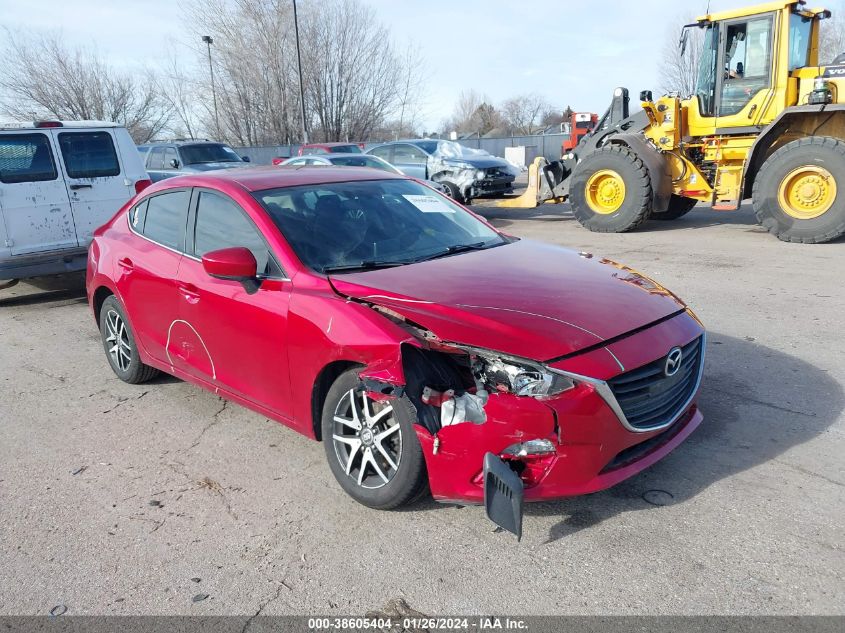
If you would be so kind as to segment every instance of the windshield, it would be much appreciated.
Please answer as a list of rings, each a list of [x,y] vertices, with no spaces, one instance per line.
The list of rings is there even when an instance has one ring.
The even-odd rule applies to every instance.
[[[335,165],[346,166],[368,167],[390,172],[396,174],[401,174],[403,173],[388,163],[375,157],[367,155],[361,155],[359,156],[339,156],[330,158],[331,163]]]
[[[506,238],[448,199],[411,180],[398,179],[309,185],[260,191],[253,194],[266,210],[304,264],[318,272],[336,272],[412,263],[439,256],[445,256],[463,250],[488,248],[508,243]]]
[[[362,152],[359,146],[355,144],[351,144],[347,145],[329,146],[327,150],[331,153],[362,153]]]
[[[424,141],[413,142],[413,144],[420,148],[428,154],[436,153],[439,141],[435,140],[426,140]]]
[[[243,162],[241,158],[231,147],[221,144],[198,144],[196,145],[182,145],[179,149],[184,164],[188,165],[202,163],[225,162]]]

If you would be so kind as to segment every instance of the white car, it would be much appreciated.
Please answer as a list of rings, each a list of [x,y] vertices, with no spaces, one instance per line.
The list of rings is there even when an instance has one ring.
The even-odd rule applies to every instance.
[[[404,172],[379,157],[358,153],[328,153],[326,154],[316,154],[293,157],[282,162],[279,166],[333,165],[338,166],[369,167],[397,174],[406,175]],[[438,191],[448,195],[448,189],[439,183],[428,180],[420,180],[425,184]]]
[[[125,128],[114,123],[94,121],[38,121],[30,122],[0,123],[0,288],[14,284],[18,279],[82,270],[86,267],[88,246],[96,229],[110,219],[130,198],[151,183],[134,142]]]

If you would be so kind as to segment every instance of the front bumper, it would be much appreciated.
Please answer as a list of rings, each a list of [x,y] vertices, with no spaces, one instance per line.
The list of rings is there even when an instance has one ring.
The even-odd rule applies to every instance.
[[[443,428],[434,437],[418,425],[417,432],[426,460],[431,491],[435,499],[465,503],[482,503],[484,496],[481,473],[485,453],[490,452],[499,455],[510,445],[533,439],[549,439],[555,446],[556,452],[543,457],[532,481],[525,480],[525,501],[539,501],[587,494],[608,488],[634,475],[658,461],[677,447],[702,423],[703,416],[695,404],[696,393],[670,426],[649,431],[635,431],[627,428],[593,384],[582,383],[572,390],[545,401],[508,394],[493,394],[486,406],[487,420],[484,424],[465,423]],[[622,372],[619,364],[630,370],[655,360],[655,350],[669,350],[675,345],[682,345],[703,334],[703,330],[693,317],[685,313],[618,342],[556,365],[560,369],[607,380]]]
[[[507,194],[513,192],[513,186],[514,178],[487,178],[483,180],[475,180],[465,192],[465,197],[472,198],[488,195]]]

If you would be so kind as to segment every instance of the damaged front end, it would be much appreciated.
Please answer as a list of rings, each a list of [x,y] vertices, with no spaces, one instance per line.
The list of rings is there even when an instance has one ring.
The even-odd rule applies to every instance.
[[[427,463],[431,492],[435,499],[463,503],[484,503],[488,515],[497,525],[520,536],[523,492],[538,485],[556,460],[560,431],[556,413],[546,402],[576,387],[575,381],[563,374],[550,371],[534,361],[514,358],[497,352],[442,341],[427,329],[411,322],[389,308],[368,304],[409,331],[413,336],[400,346],[399,367],[371,366],[360,373],[363,387],[374,400],[406,396],[416,410],[417,434]]]

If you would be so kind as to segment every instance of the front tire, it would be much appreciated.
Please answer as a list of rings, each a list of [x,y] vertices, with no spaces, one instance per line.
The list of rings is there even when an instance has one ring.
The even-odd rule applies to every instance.
[[[141,361],[133,331],[126,317],[124,308],[113,294],[106,298],[102,305],[99,316],[102,342],[110,365],[115,374],[122,380],[130,384],[138,384],[146,382],[158,375],[158,370],[145,364]]]
[[[469,200],[465,199],[457,185],[447,180],[443,180],[438,183],[447,188],[447,195],[454,200],[459,203],[465,204],[469,204]]]
[[[570,189],[570,197],[573,213],[578,221],[589,230],[597,232],[626,232],[636,229],[650,218],[652,210],[652,187],[650,177],[644,164],[630,148],[618,144],[604,146],[584,158],[575,168]]]
[[[824,243],[845,234],[845,142],[831,137],[810,136],[788,143],[772,154],[761,167],[754,181],[752,196],[753,205],[758,222],[771,233],[783,241],[806,243]]]
[[[667,210],[662,212],[652,212],[651,217],[652,220],[665,221],[675,220],[689,213],[697,204],[698,200],[672,194],[670,200]]]
[[[327,394],[322,413],[322,439],[330,469],[344,491],[361,504],[372,508],[385,510],[392,509],[411,503],[425,491],[427,483],[424,457],[414,428],[415,414],[410,402],[404,397],[376,403],[360,390],[359,369],[352,368],[339,376]]]

